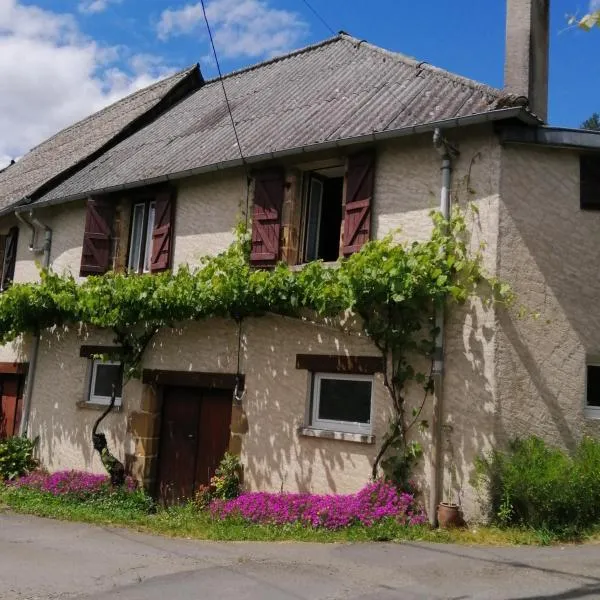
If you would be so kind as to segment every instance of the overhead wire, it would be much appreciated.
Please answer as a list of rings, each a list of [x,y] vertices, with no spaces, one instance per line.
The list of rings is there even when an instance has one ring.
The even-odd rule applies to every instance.
[[[301,0],[304,4],[322,24],[330,31],[332,35],[336,35],[337,33],[329,24],[320,14],[309,2],[308,0]]]
[[[245,224],[247,230],[249,219],[249,208],[250,186],[251,180],[247,162],[243,152],[235,121],[226,88],[212,32],[206,10],[205,4],[205,0],[200,0],[204,19],[206,26],[218,74],[218,78],[221,85],[225,102],[239,154],[244,168],[246,179],[246,191]],[[237,357],[236,380],[234,392],[234,401],[241,403],[245,394],[245,387],[242,382],[241,367],[242,339],[242,317],[235,317],[238,325],[237,342]]]

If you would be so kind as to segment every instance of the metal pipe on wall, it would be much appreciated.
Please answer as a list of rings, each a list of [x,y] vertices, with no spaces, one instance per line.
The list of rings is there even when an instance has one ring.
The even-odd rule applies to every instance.
[[[32,253],[43,253],[42,264],[42,268],[47,269],[50,264],[50,256],[52,240],[52,232],[51,228],[39,222],[33,215],[33,211],[29,211],[29,221],[16,211],[16,216],[19,221],[32,229],[32,238],[29,249]],[[31,402],[39,351],[40,338],[39,333],[33,336],[30,352],[28,370],[23,395],[23,408],[19,432],[21,436],[27,435],[31,408]],[[44,241],[40,248],[35,248],[36,227],[44,230]]]
[[[437,525],[437,507],[441,499],[441,491],[443,482],[442,447],[443,407],[444,344],[445,314],[445,307],[442,302],[436,309],[435,318],[435,326],[437,330],[433,360],[432,374],[434,386],[432,413],[432,441],[430,493],[428,511],[430,521],[432,525]],[[442,157],[441,172],[440,211],[446,221],[450,220],[451,208],[451,201],[452,159],[458,156],[458,152],[443,136],[439,128],[434,131],[433,140],[434,147]]]

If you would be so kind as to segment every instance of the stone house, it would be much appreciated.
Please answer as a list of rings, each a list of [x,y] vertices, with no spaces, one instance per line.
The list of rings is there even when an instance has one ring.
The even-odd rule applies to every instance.
[[[486,307],[476,298],[446,313],[443,351],[434,365],[436,392],[424,409],[431,428],[420,435],[425,454],[416,474],[431,512],[441,498],[460,501],[469,517],[478,515],[478,495],[469,482],[475,457],[517,435],[538,434],[570,449],[583,434],[597,434],[600,414],[600,311],[596,308],[600,190],[600,136],[595,133],[547,127],[548,1],[508,0],[506,90],[498,90],[343,35],[226,76],[223,81],[237,128],[233,131],[220,80],[204,82],[197,73],[192,86],[163,109],[106,140],[59,172],[41,176],[29,192],[13,194],[3,175],[31,160],[31,153],[0,174],[1,230],[6,234],[2,285],[36,280],[35,251],[39,248],[52,269],[83,277],[119,269],[141,274],[198,265],[202,256],[225,250],[233,240],[233,229],[249,203],[253,232],[252,263],[266,269],[281,260],[298,266],[315,259],[334,261],[359,250],[363,243],[397,231],[404,242],[427,237],[432,227],[429,212],[450,196],[453,203],[475,203],[478,215],[470,224],[473,248],[485,241],[484,264],[487,272],[511,284],[518,298],[516,307]],[[273,315],[236,322],[218,319],[181,323],[159,332],[143,355],[142,377],[121,387],[122,375],[118,361],[100,362],[93,355],[115,351],[112,333],[84,328],[59,328],[2,348],[3,407],[13,403],[22,431],[40,438],[40,457],[47,468],[103,469],[89,444],[91,425],[107,402],[112,382],[119,386],[119,406],[105,425],[111,446],[145,485],[167,497],[187,495],[207,480],[226,449],[240,454],[249,489],[351,493],[366,483],[391,411],[382,383],[380,354],[365,335],[341,333],[337,328]],[[233,390],[243,375],[245,393],[242,402],[233,402]],[[105,109],[119,115],[130,100]]]

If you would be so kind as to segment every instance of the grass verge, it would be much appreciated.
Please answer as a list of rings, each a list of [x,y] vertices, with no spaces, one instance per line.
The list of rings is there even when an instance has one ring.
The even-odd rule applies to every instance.
[[[109,498],[91,499],[84,501],[54,496],[50,493],[24,488],[13,488],[0,484],[0,509],[56,519],[125,527],[144,532],[175,537],[182,537],[203,540],[238,541],[287,541],[332,543],[382,541],[419,541],[476,545],[545,545],[565,541],[557,538],[549,532],[517,528],[502,529],[495,527],[482,527],[452,530],[434,530],[427,526],[402,526],[389,519],[370,527],[356,525],[336,531],[311,528],[295,524],[282,526],[252,525],[234,519],[214,520],[207,513],[199,511],[191,504],[158,510],[151,514],[140,508],[139,504]],[[599,531],[591,531],[574,541],[599,541],[600,537]]]

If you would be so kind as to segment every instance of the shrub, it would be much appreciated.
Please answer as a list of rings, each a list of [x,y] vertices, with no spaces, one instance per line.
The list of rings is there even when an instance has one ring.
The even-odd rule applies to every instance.
[[[401,492],[393,483],[379,480],[366,486],[356,494],[342,495],[315,495],[304,493],[245,493],[232,500],[214,500],[209,507],[213,517],[221,519],[240,519],[249,523],[277,525],[296,524],[334,530],[356,524],[371,526],[385,519],[392,518],[401,525],[416,525],[425,523],[426,516],[422,508],[417,505],[413,495]]]
[[[37,437],[34,441],[24,437],[11,437],[9,438],[0,440],[0,480],[12,480],[32,470],[37,466],[37,462],[33,457],[34,450],[37,442]]]
[[[507,452],[494,452],[486,458],[477,460],[477,478],[489,486],[492,514],[493,518],[502,525],[523,525],[558,533],[575,533],[600,522],[600,442],[589,438],[583,439],[572,456],[560,449],[549,446],[540,438],[533,437],[523,440],[516,440],[511,443]]]
[[[240,493],[241,482],[240,475],[242,468],[238,456],[226,452],[224,456],[215,472],[215,474],[211,479],[210,492],[213,498],[225,500],[236,498]]]

